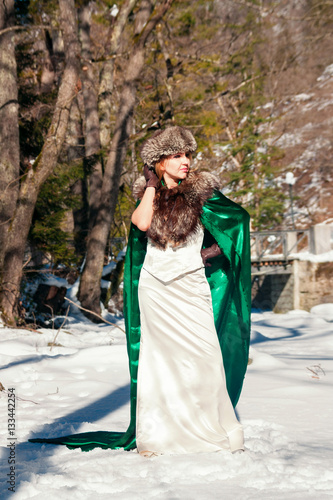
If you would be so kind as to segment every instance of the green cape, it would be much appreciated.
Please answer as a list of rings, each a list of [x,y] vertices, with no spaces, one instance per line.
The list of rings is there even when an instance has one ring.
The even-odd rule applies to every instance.
[[[223,356],[228,391],[234,407],[238,401],[247,367],[250,330],[251,278],[249,239],[249,215],[244,209],[216,191],[213,196],[204,203],[201,221],[205,229],[204,246],[210,246],[215,240],[223,251],[222,255],[213,259],[211,267],[206,267],[206,274],[211,290],[215,324]],[[78,448],[88,451],[96,447],[117,449],[122,448],[128,450],[135,447],[137,373],[140,342],[140,315],[138,301],[138,285],[140,273],[146,252],[147,238],[136,226],[132,225],[129,238],[125,262],[124,287],[124,312],[131,383],[131,417],[129,426],[126,432],[89,432],[50,439],[32,439],[28,441],[67,445],[69,449]]]

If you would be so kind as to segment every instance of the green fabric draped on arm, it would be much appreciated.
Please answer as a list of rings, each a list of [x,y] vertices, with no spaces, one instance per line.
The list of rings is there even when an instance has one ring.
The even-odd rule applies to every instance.
[[[213,259],[211,267],[206,267],[206,274],[211,289],[215,323],[224,361],[228,391],[233,405],[237,403],[241,390],[248,360],[250,329],[250,311],[251,295],[249,233],[249,215],[245,210],[225,197],[219,192],[215,192],[213,197],[205,202],[201,219],[205,229],[204,246],[209,246],[214,239],[223,251],[222,255]],[[131,384],[131,414],[129,427],[126,432],[89,432],[50,439],[33,439],[29,441],[56,444],[65,444],[69,449],[78,448],[88,451],[96,447],[117,449],[122,448],[128,450],[136,447],[135,438],[136,414],[137,377],[140,342],[140,314],[138,300],[138,285],[140,274],[146,251],[147,240],[144,233],[132,224],[129,238],[125,262],[124,285],[124,312]]]
[[[244,209],[227,198],[219,192],[215,192],[214,196],[207,201],[203,208],[203,213],[201,219],[206,231],[204,246],[210,246],[212,236],[224,254],[211,260],[211,267],[206,267],[206,274],[211,290],[215,324],[222,352],[229,396],[235,407],[240,395],[248,361],[250,332],[251,292],[251,273],[249,227],[249,215]]]

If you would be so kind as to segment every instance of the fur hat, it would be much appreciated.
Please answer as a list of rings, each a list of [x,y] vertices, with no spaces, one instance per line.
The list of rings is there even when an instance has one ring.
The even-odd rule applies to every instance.
[[[195,139],[191,132],[187,129],[179,126],[173,126],[165,129],[156,131],[150,138],[145,141],[141,149],[141,157],[144,163],[150,168],[154,166],[154,164],[160,160],[162,156],[166,156],[181,152],[186,153],[195,151],[197,147],[197,144]]]

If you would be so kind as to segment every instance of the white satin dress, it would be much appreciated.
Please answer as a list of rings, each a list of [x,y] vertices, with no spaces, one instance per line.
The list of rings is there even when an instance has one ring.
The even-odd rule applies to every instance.
[[[174,247],[168,246],[165,250],[161,250],[148,239],[148,247],[139,282],[139,300],[141,320],[141,338],[139,360],[137,394],[137,418],[136,439],[138,452],[148,451],[160,454],[174,454],[212,452],[224,449],[231,451],[243,449],[243,430],[237,419],[226,388],[222,356],[214,324],[211,296],[200,252],[203,239],[203,231],[201,227],[185,245]]]

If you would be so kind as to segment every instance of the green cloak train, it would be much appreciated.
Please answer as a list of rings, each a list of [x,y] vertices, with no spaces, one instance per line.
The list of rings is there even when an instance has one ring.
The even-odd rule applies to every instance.
[[[224,196],[219,191],[215,191],[213,196],[205,202],[200,220],[205,228],[204,247],[209,246],[216,241],[223,251],[222,255],[213,259],[211,267],[206,267],[206,274],[211,290],[215,324],[222,352],[229,396],[234,406],[236,406],[242,387],[245,374],[247,368],[250,334],[251,286],[251,276],[249,226],[249,215],[244,209]],[[132,225],[130,232],[125,262],[124,285],[124,311],[131,386],[130,401],[131,409],[129,426],[126,432],[104,431],[82,433],[50,439],[45,438],[29,439],[30,442],[39,443],[62,444],[71,449],[80,448],[85,452],[97,447],[105,449],[122,449],[129,450],[135,448],[137,376],[140,344],[140,314],[138,302],[138,282],[146,251],[147,237],[136,226]]]

